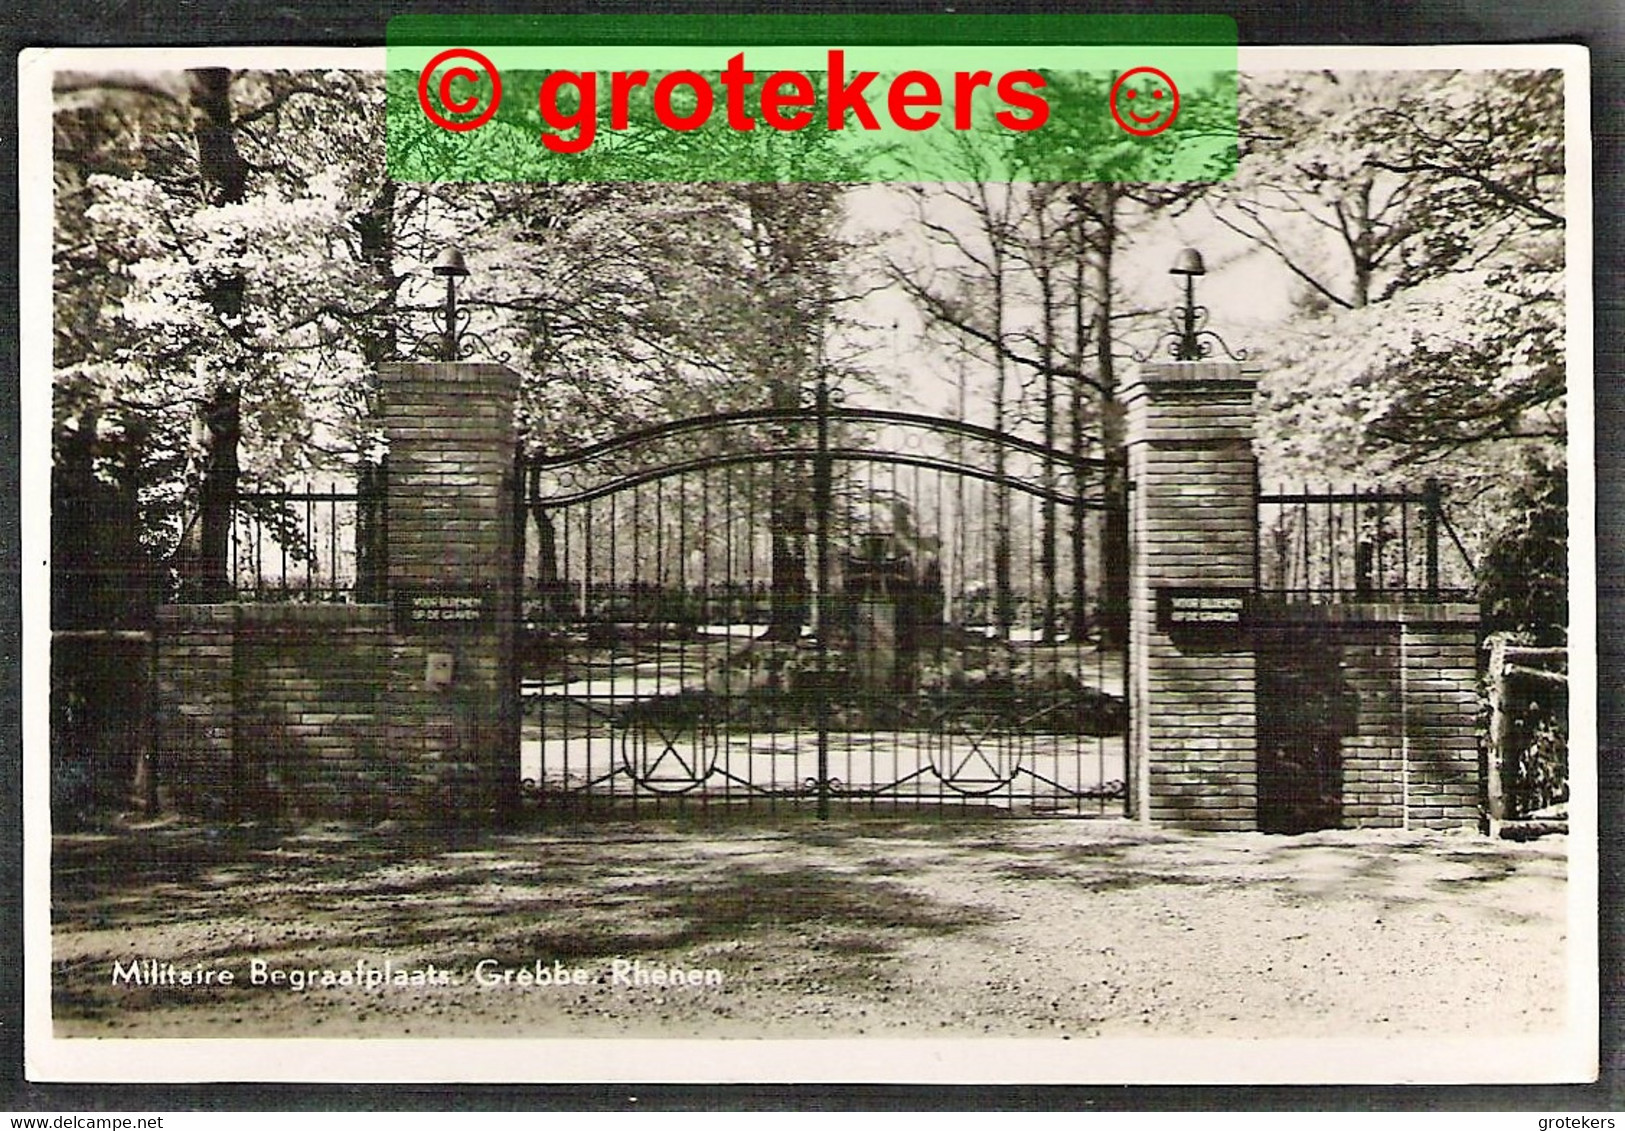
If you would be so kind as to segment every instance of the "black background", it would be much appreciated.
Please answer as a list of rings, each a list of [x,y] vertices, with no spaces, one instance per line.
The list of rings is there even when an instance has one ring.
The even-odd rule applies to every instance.
[[[200,1086],[30,1084],[22,1076],[20,538],[18,504],[18,386],[12,384],[0,424],[0,454],[10,490],[0,491],[0,658],[0,722],[8,756],[0,760],[0,872],[6,895],[0,922],[0,1108],[20,1111],[445,1110],[786,1109],[861,1110],[1492,1110],[1556,1115],[1619,1109],[1625,1090],[1619,1026],[1625,990],[1620,974],[1621,812],[1621,660],[1625,644],[1625,542],[1619,519],[1625,498],[1622,476],[1620,292],[1621,131],[1625,110],[1625,5],[1618,0],[1580,0],[1472,5],[1456,0],[1399,0],[1387,4],[1300,0],[1277,4],[1194,2],[1138,4],[1109,0],[990,4],[963,1],[886,5],[888,11],[1014,12],[1062,8],[1084,12],[1228,13],[1237,19],[1241,45],[1375,45],[1485,43],[1579,43],[1591,49],[1594,186],[1598,552],[1601,987],[1603,1016],[1600,1083],[1588,1086],[1380,1087],[972,1087],[760,1084],[740,1086],[378,1086],[215,1084]],[[0,191],[5,216],[17,215],[17,52],[26,46],[381,45],[388,18],[405,13],[754,11],[766,5],[731,3],[557,5],[539,2],[475,5],[444,0],[383,5],[238,0],[227,6],[180,0],[160,5],[139,0],[14,0],[6,13],[0,121],[7,165]],[[0,326],[0,359],[19,380],[17,332],[18,253],[15,238],[7,238],[0,288],[9,317]],[[811,12],[881,10],[877,5],[798,3],[775,8]]]

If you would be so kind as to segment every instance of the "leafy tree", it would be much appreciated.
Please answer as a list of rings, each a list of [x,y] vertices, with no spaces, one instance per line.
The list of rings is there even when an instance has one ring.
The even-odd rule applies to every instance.
[[[109,340],[105,312],[120,302],[127,284],[116,263],[108,263],[87,213],[94,176],[167,176],[178,155],[161,147],[144,145],[141,139],[185,127],[172,87],[132,80],[87,93],[68,76],[58,93],[53,142],[55,223],[53,352],[57,368],[53,415],[52,531],[53,624],[60,628],[145,623],[157,598],[148,588],[161,552],[141,518],[152,502],[141,495],[152,480],[174,475],[184,458],[185,434],[153,427],[162,416],[152,411],[148,392],[105,361],[119,342]]]
[[[1308,74],[1253,79],[1243,88],[1244,153],[1236,184],[1211,197],[1214,216],[1281,262],[1300,285],[1299,313],[1276,334],[1263,389],[1260,447],[1265,478],[1336,476],[1364,481],[1415,477],[1420,468],[1448,484],[1453,514],[1471,549],[1499,546],[1540,481],[1531,468],[1561,469],[1565,422],[1561,74],[1486,71]],[[1539,574],[1531,576],[1530,608],[1549,606]],[[1518,553],[1544,554],[1538,544]]]
[[[1339,435],[1320,429],[1328,450],[1302,453],[1317,464],[1332,450],[1368,458],[1386,450],[1396,460],[1436,458],[1454,449],[1501,440],[1559,440],[1563,435],[1561,140],[1561,75],[1491,72],[1310,74],[1248,83],[1243,89],[1244,155],[1236,182],[1211,198],[1214,217],[1276,257],[1304,287],[1303,314],[1275,369],[1274,390],[1283,406],[1344,421]]]
[[[134,86],[93,75],[67,76],[59,101],[59,160],[83,185],[63,230],[81,238],[59,241],[58,256],[96,258],[103,268],[99,281],[73,271],[58,277],[59,323],[77,330],[75,350],[58,355],[59,427],[67,427],[77,399],[98,404],[102,419],[138,421],[142,444],[142,525],[156,552],[168,557],[186,529],[196,537],[203,592],[222,593],[232,497],[241,473],[272,479],[356,449],[367,407],[368,371],[358,339],[375,327],[365,316],[376,307],[366,272],[358,268],[358,218],[376,206],[378,164],[357,141],[369,134],[377,101],[365,76],[240,73],[211,70],[164,75]],[[80,139],[121,117],[141,124],[123,161],[88,163]],[[301,142],[315,124],[351,162],[339,162]]]
[[[1050,75],[1051,95],[1067,110],[1055,114],[1042,135],[1012,135],[1002,148],[986,139],[954,141],[964,183],[907,189],[915,200],[919,227],[936,247],[928,262],[901,259],[892,270],[895,284],[913,299],[933,330],[984,361],[994,373],[989,397],[996,429],[1032,419],[1052,447],[1062,440],[1077,457],[1122,454],[1122,412],[1117,397],[1124,330],[1144,313],[1122,308],[1119,257],[1137,232],[1190,205],[1208,186],[1188,176],[1193,165],[1219,174],[1232,157],[1223,152],[1224,125],[1234,114],[1235,89],[1224,78],[1187,93],[1181,116],[1211,153],[1191,155],[1191,136],[1129,137],[1106,112],[1108,84],[1088,77]],[[1102,528],[1099,596],[1103,639],[1120,643],[1126,631],[1128,533],[1124,516],[1113,510]],[[1053,170],[1070,156],[1105,179],[1083,183],[992,184],[998,169]],[[1086,628],[1086,556],[1084,516],[1075,514],[1071,531],[1073,634],[1080,639]],[[1058,566],[1056,516],[1046,508],[1041,553],[1046,609],[1053,609]]]
[[[1524,475],[1512,493],[1504,524],[1488,541],[1478,570],[1480,598],[1486,632],[1508,631],[1522,634],[1535,644],[1563,644],[1569,615],[1567,560],[1567,482],[1563,465],[1531,456]]]

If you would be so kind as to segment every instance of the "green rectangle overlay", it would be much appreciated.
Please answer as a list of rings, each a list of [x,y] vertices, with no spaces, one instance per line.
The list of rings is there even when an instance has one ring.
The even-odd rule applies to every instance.
[[[1237,157],[1236,28],[1225,16],[909,15],[872,16],[400,16],[387,28],[387,151],[390,176],[406,182],[724,181],[745,182],[1211,182],[1232,177]]]

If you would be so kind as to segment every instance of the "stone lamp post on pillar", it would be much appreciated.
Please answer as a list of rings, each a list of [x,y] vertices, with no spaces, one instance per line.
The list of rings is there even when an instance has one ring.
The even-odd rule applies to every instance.
[[[1182,250],[1170,270],[1170,274],[1183,275],[1185,282],[1185,303],[1175,312],[1183,319],[1174,351],[1175,360],[1186,361],[1202,360],[1203,352],[1202,345],[1197,335],[1197,308],[1194,297],[1194,278],[1205,274],[1205,266],[1199,251],[1191,247]]]
[[[432,269],[434,274],[445,279],[446,293],[443,316],[441,361],[457,361],[459,356],[459,336],[462,328],[458,323],[458,312],[456,291],[458,279],[467,277],[470,273],[463,256],[456,247],[448,247],[438,258]]]
[[[1207,273],[1203,257],[1197,249],[1185,248],[1178,255],[1168,273],[1184,278],[1184,302],[1173,310],[1174,329],[1164,333],[1151,353],[1136,358],[1143,362],[1159,351],[1165,341],[1169,343],[1169,353],[1175,361],[1202,361],[1212,356],[1216,345],[1233,361],[1245,361],[1247,356],[1246,350],[1232,350],[1218,334],[1206,328],[1209,311],[1195,302],[1195,280]]]
[[[1204,829],[1253,829],[1257,819],[1256,671],[1248,624],[1255,585],[1256,495],[1253,446],[1254,406],[1258,372],[1205,326],[1208,311],[1196,303],[1195,280],[1206,273],[1200,252],[1185,248],[1169,271],[1184,280],[1183,304],[1173,308],[1173,325],[1152,351],[1174,360],[1153,361],[1148,353],[1123,389],[1129,458],[1131,525],[1137,541],[1130,574],[1131,802],[1141,819]],[[1216,347],[1230,360],[1212,360]]]
[[[484,356],[500,362],[507,362],[508,355],[493,349],[483,337],[470,329],[470,310],[459,302],[458,290],[459,280],[468,278],[471,272],[460,249],[448,247],[438,256],[431,269],[434,275],[445,280],[444,301],[437,306],[427,308],[433,328],[417,340],[406,356],[413,358],[449,362],[468,361],[476,348]]]

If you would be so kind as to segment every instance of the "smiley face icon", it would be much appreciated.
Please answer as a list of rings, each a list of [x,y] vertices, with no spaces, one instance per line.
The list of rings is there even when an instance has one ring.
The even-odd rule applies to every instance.
[[[1112,86],[1109,97],[1110,110],[1118,125],[1128,133],[1143,137],[1153,136],[1167,129],[1179,114],[1180,102],[1178,88],[1165,72],[1153,67],[1137,67],[1123,73]]]

